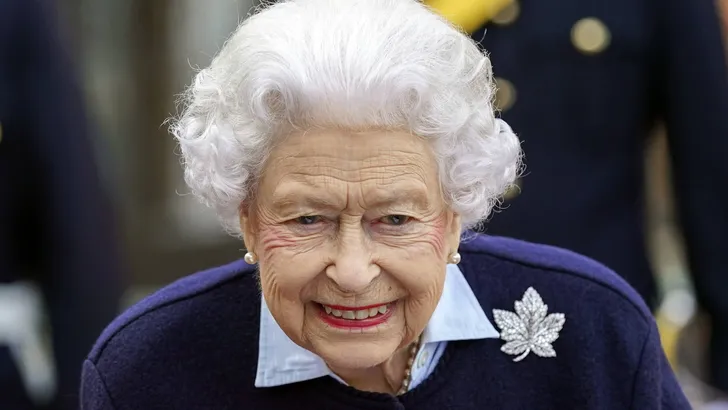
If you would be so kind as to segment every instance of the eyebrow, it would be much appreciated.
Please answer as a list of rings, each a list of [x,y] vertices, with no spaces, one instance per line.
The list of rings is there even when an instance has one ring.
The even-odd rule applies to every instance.
[[[379,191],[374,199],[369,199],[365,198],[365,201],[368,206],[374,208],[384,208],[395,205],[409,205],[422,210],[429,208],[430,204],[429,199],[424,190],[418,189],[405,189],[397,187],[393,187],[388,190],[379,190]]]
[[[280,211],[292,210],[303,207],[313,209],[323,209],[340,211],[342,208],[341,202],[336,202],[324,197],[315,196],[311,196],[310,193],[302,194],[291,193],[284,195],[275,195],[273,202],[274,208]]]
[[[341,211],[346,205],[346,201],[328,195],[324,192],[316,191],[311,186],[298,186],[292,187],[280,186],[273,193],[273,207],[279,211],[285,211],[302,207],[314,209],[323,209],[335,211]],[[368,208],[385,208],[397,205],[405,205],[424,210],[430,208],[430,202],[428,197],[422,189],[405,188],[393,186],[386,190],[382,188],[376,190],[374,194],[363,199]]]
[[[291,187],[283,185],[275,189],[272,195],[274,208],[280,211],[284,211],[293,208],[306,207],[316,209],[341,210],[344,202],[323,194],[314,195],[313,187],[308,185]]]

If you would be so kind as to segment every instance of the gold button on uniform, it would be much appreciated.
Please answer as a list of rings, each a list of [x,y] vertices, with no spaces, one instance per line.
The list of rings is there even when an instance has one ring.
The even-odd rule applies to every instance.
[[[515,0],[507,5],[492,18],[492,22],[498,25],[504,26],[509,25],[516,21],[520,13],[520,6],[519,1]]]
[[[514,85],[509,81],[505,79],[496,77],[498,78],[495,78],[496,92],[495,100],[496,108],[501,111],[504,112],[510,109],[514,104],[516,100],[516,91]]]
[[[572,28],[571,33],[571,39],[574,46],[580,51],[585,54],[596,54],[605,50],[609,45],[611,38],[611,33],[605,24],[597,18],[590,17],[579,20]]]
[[[504,195],[504,199],[508,201],[512,200],[518,196],[521,192],[522,186],[522,180],[521,178],[517,178],[513,185],[511,185]]]

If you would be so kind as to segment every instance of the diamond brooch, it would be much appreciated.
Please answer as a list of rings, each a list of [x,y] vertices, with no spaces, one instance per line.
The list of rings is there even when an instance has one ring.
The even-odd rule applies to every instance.
[[[515,312],[497,309],[493,310],[495,322],[501,330],[500,335],[502,340],[506,342],[500,350],[510,355],[516,355],[514,362],[521,361],[531,352],[541,357],[555,357],[556,353],[551,343],[559,338],[559,333],[565,322],[565,316],[561,313],[548,314],[548,307],[535,289],[529,287],[524,294],[522,300],[514,302]]]

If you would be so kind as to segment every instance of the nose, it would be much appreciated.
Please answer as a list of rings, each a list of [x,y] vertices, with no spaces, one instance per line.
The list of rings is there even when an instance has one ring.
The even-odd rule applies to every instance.
[[[380,273],[380,268],[373,262],[370,247],[361,228],[362,227],[344,230],[340,233],[335,259],[326,269],[327,276],[337,284],[342,291],[353,293],[364,291],[370,284]]]

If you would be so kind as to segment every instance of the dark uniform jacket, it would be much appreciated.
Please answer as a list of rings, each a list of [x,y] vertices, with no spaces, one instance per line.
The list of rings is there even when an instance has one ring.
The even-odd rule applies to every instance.
[[[2,0],[0,4],[0,284],[33,279],[41,285],[50,315],[59,392],[58,403],[65,403],[64,409],[76,409],[78,400],[78,381],[84,356],[101,330],[114,317],[118,295],[118,258],[113,239],[112,222],[109,205],[101,188],[83,108],[81,90],[71,71],[69,54],[59,42],[55,10],[50,0]],[[31,408],[18,378],[16,362],[10,357],[7,346],[0,346],[0,409],[11,410]]]
[[[675,195],[699,301],[713,317],[713,359],[715,383],[728,392],[728,299],[724,296],[728,286],[728,73],[719,20],[713,0],[516,0],[471,35],[490,53],[499,90],[497,98],[503,117],[522,139],[528,171],[521,181],[520,195],[505,202],[506,209],[485,226],[485,232],[565,247],[599,260],[620,274],[654,307],[656,289],[645,246],[644,154],[650,131],[658,121],[665,124],[670,145]]]

